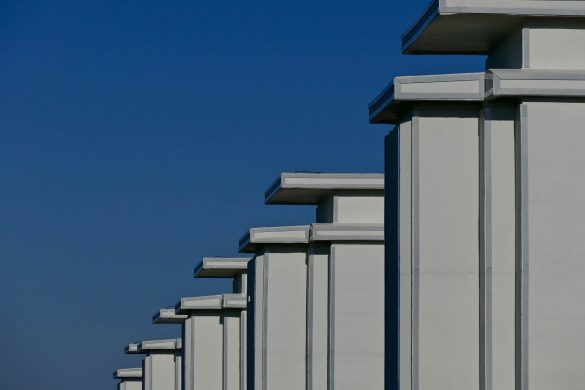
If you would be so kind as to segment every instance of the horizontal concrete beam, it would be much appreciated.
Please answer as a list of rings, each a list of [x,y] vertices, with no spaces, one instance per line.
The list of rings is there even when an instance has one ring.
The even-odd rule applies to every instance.
[[[359,191],[372,191],[375,193],[382,193],[384,188],[384,179],[383,174],[328,173],[282,173],[265,192],[265,204],[295,204],[316,205],[325,198],[333,195],[338,192]]]
[[[273,244],[307,244],[309,241],[309,225],[304,226],[271,227],[265,228],[251,228],[239,241],[239,250],[243,253],[254,253],[259,246]]]
[[[141,379],[143,375],[143,373],[142,368],[127,368],[123,369],[119,369],[113,372],[113,378],[116,379],[120,379],[124,380],[131,379]]]
[[[237,258],[211,257],[205,257],[196,267],[194,271],[194,278],[225,278],[234,277],[247,270],[247,264],[250,258],[235,257]]]

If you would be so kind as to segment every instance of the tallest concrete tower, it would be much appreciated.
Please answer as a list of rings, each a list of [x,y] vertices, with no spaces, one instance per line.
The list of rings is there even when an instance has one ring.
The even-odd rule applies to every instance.
[[[415,390],[570,390],[582,388],[585,381],[585,143],[585,1],[541,0],[435,0],[403,38],[404,54],[487,54],[486,71],[476,73],[407,77],[398,77],[370,105],[370,122],[395,125],[386,138],[386,389]]]

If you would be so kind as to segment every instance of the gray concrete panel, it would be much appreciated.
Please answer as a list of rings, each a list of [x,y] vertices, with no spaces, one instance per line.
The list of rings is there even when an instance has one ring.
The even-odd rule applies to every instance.
[[[399,259],[395,260],[399,263],[399,348],[398,352],[400,381],[399,382],[400,390],[411,389],[412,383],[412,314],[412,276],[413,272],[412,253],[412,225],[411,221],[412,211],[412,120],[410,118],[401,123],[398,129],[399,165],[398,179],[399,183],[399,210],[398,214],[399,220],[398,232],[399,236]]]
[[[330,346],[329,388],[338,390],[383,388],[384,382],[384,250],[383,244],[358,244],[332,243],[331,248],[329,274],[330,326],[329,330]]]
[[[307,275],[306,253],[304,248],[268,248],[264,252],[264,286],[262,307],[264,327],[262,380],[263,384],[262,390],[294,390],[302,388],[306,385],[306,296]]]
[[[144,390],[176,390],[175,355],[174,353],[155,353],[147,355],[144,359]]]
[[[184,372],[183,381],[185,390],[196,390],[200,389],[217,390],[223,390],[223,326],[220,315],[218,311],[202,311],[192,315],[185,321],[184,326],[183,368]]]
[[[312,245],[309,249],[307,279],[308,279],[307,292],[307,382],[306,390],[312,390],[327,389],[328,351],[328,309],[329,245]]]
[[[501,389],[506,390],[515,390],[515,384],[515,255],[516,251],[515,240],[515,152],[514,143],[517,108],[491,105],[484,107],[480,132],[481,160],[480,178],[481,182],[480,241],[481,248],[480,259],[480,332],[480,375],[483,390]]]
[[[224,310],[223,315],[223,390],[240,390],[240,371],[241,367],[240,362],[241,335],[240,316],[240,310]]]
[[[585,183],[582,176],[585,171],[585,156],[582,149],[585,139],[585,135],[580,125],[585,119],[585,102],[527,102],[521,106],[522,112],[521,120],[522,166],[520,188],[525,203],[521,220],[522,248],[520,261],[524,266],[527,281],[523,287],[527,305],[522,316],[525,346],[522,350],[526,367],[524,388],[534,390],[555,388],[560,389],[579,389],[585,381],[585,339],[579,336],[585,328],[585,261],[585,249],[582,232],[585,225]]]
[[[479,389],[479,285],[479,250],[478,246],[479,204],[478,176],[479,156],[479,123],[476,114],[465,112],[450,112],[440,116],[429,113],[413,118],[412,142],[413,154],[413,302],[415,314],[413,321],[413,377],[413,389],[466,390]]]

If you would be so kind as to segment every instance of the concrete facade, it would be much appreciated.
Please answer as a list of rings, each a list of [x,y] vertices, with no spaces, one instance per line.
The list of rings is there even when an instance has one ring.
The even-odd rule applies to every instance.
[[[246,381],[246,341],[247,311],[247,264],[250,258],[232,258],[206,257],[195,269],[194,274],[195,278],[231,278],[233,282],[232,293],[223,294],[222,306],[223,332],[223,390],[244,390]]]
[[[128,368],[124,369],[120,369],[116,370],[113,374],[113,378],[120,381],[119,382],[116,389],[120,390],[142,390],[142,381],[143,373],[142,368]]]
[[[585,73],[585,51],[581,42],[585,34],[585,2],[576,1],[496,1],[450,0],[435,2],[403,39],[405,53],[487,54],[487,71],[475,74],[399,77],[370,104],[370,122],[396,125],[386,139],[386,328],[387,332],[386,389],[436,389],[527,390],[579,388],[585,379],[585,341],[578,335],[585,327],[585,289],[581,280],[585,270],[585,245],[580,234],[585,218],[583,167],[585,156],[580,150],[583,132],[579,130],[585,118],[585,94],[581,80]]]
[[[182,298],[175,308],[176,314],[187,316],[183,323],[183,333],[184,347],[183,351],[184,389],[195,389],[240,390],[244,389],[246,366],[245,346],[246,330],[246,286],[247,258],[205,258],[195,269],[194,276],[198,278],[206,277],[231,277],[234,281],[233,292],[220,295]]]
[[[182,366],[181,359],[182,339],[169,339],[167,340],[149,340],[138,343],[129,344],[126,349],[126,353],[133,354],[145,354],[142,366],[143,379],[142,390],[180,390],[182,387],[181,383],[182,373],[181,374]]]
[[[316,223],[304,226],[251,229],[240,241],[241,252],[255,253],[249,269],[249,301],[250,325],[248,349],[249,355],[248,389],[328,389],[380,388],[383,384],[384,331],[383,326],[384,290],[383,223],[383,176],[373,174],[339,174],[283,173],[267,191],[265,197],[267,204],[316,205]]]

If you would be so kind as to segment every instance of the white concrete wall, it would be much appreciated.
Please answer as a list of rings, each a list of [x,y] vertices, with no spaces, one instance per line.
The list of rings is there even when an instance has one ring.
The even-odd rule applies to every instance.
[[[263,318],[265,331],[263,338],[264,357],[263,362],[263,390],[296,390],[304,387],[306,383],[306,293],[307,277],[306,254],[304,247],[298,249],[273,247],[266,249],[264,256],[264,275]]]
[[[585,47],[581,44],[585,38],[585,21],[566,20],[555,20],[557,21],[532,19],[526,22],[525,26],[512,35],[504,39],[492,49],[487,62],[488,68],[509,68],[542,69],[573,70],[585,70]]]
[[[335,219],[331,222],[336,223],[383,223],[384,213],[384,199],[382,194],[379,196],[364,196],[364,194],[355,194],[351,195],[340,195],[334,197],[335,203]]]
[[[249,324],[247,337],[248,343],[247,342],[249,352],[247,362],[247,390],[262,390],[263,356],[263,336],[264,332],[263,309],[264,281],[264,255],[260,254],[255,256],[248,265],[252,266],[251,271],[248,275],[250,281],[248,290],[249,298]]]
[[[248,314],[247,310],[240,310],[240,349],[239,353],[240,357],[240,390],[247,390],[247,361],[248,357],[247,350],[248,335],[247,334]]]
[[[330,314],[329,332],[330,336],[329,389],[341,390],[358,389],[382,389],[384,382],[384,248],[382,244],[357,244],[335,243],[331,245],[329,272],[330,278],[329,286]]]
[[[241,346],[240,339],[240,333],[241,329],[240,324],[240,310],[225,310],[223,314],[223,365],[223,390],[240,390],[240,350]]]
[[[393,261],[399,261],[400,295],[399,302],[399,315],[400,319],[399,334],[399,360],[400,390],[411,389],[412,381],[412,348],[411,344],[412,338],[412,237],[412,222],[411,218],[412,206],[412,119],[407,120],[400,124],[398,131],[399,155],[399,210],[398,214],[399,220],[399,246],[398,253],[400,258]],[[391,259],[386,259],[388,266],[392,266]]]
[[[529,23],[526,32],[524,55],[524,68],[547,69],[585,69],[585,45],[583,45],[585,38],[585,22],[558,21],[554,23],[539,21],[534,21]]]
[[[182,371],[183,367],[182,358],[182,351],[179,351],[179,352],[175,354],[175,390],[182,390],[183,386],[182,385],[182,377],[183,379]]]
[[[149,355],[145,356],[144,361],[143,377],[144,381],[144,390],[176,390],[175,377],[175,357],[174,353],[154,353]]]
[[[585,249],[583,231],[585,224],[585,155],[583,151],[585,136],[582,125],[585,121],[585,102],[528,102],[521,105],[521,125],[517,141],[520,146],[521,176],[519,180],[520,198],[522,202],[519,240],[521,247],[518,260],[523,271],[521,280],[523,293],[521,300],[523,320],[521,330],[523,379],[530,390],[559,389],[580,389],[585,381],[585,339],[582,335],[585,325]]]
[[[314,245],[309,248],[307,277],[308,279],[307,292],[308,296],[307,301],[307,390],[312,390],[327,389],[328,355],[328,289],[329,267],[329,245]]]
[[[202,311],[192,315],[184,322],[183,343],[183,354],[184,390],[197,390],[201,389],[212,390],[223,390],[223,325],[221,320],[220,311]]]
[[[479,209],[479,152],[479,127],[478,118],[465,112],[450,112],[441,116],[431,113],[413,118],[412,141],[412,178],[413,216],[412,227],[413,299],[412,338],[413,387],[423,390],[470,390],[479,389],[479,247],[478,243]]]
[[[139,381],[133,380],[124,380],[126,381],[121,381],[118,385],[118,390],[142,390],[142,381],[138,380]]]
[[[371,192],[348,191],[346,192],[340,192],[335,195],[326,198],[317,206],[316,221],[319,223],[383,223],[384,217],[384,201],[383,192],[379,191],[379,195],[372,195]]]
[[[515,298],[516,294],[515,269],[516,246],[515,241],[515,192],[516,188],[515,171],[515,124],[519,108],[494,105],[486,105],[483,111],[482,126],[480,132],[481,156],[480,182],[481,187],[480,236],[481,247],[480,276],[480,320],[483,324],[480,345],[480,352],[483,359],[480,363],[482,380],[486,389],[515,390]]]

